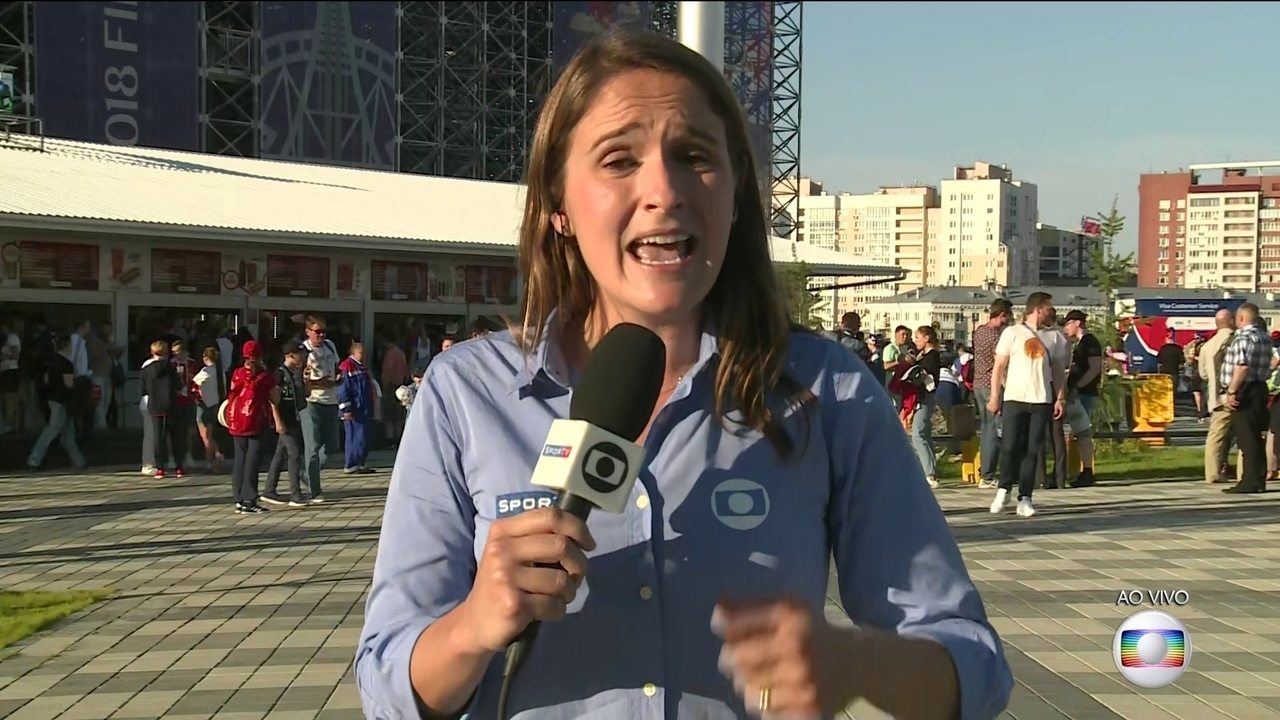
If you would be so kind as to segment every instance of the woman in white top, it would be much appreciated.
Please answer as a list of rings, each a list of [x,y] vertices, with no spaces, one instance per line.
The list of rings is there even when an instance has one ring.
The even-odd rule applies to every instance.
[[[214,433],[218,422],[217,417],[218,408],[226,396],[226,378],[221,369],[222,365],[218,349],[212,346],[205,348],[202,355],[204,367],[193,377],[193,384],[198,388],[200,401],[196,419],[198,431],[204,446],[206,463],[212,472],[221,472],[224,457],[218,447]]]

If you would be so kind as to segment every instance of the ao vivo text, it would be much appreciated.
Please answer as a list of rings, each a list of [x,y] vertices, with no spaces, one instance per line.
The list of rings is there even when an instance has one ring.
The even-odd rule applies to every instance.
[[[1116,606],[1140,606],[1144,605],[1157,606],[1176,606],[1180,607],[1188,605],[1190,600],[1189,593],[1185,590],[1152,590],[1133,589],[1119,591]]]

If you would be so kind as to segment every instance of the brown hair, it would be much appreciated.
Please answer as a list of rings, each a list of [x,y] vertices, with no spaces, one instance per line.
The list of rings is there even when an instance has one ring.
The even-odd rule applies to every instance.
[[[1007,298],[996,298],[991,304],[989,310],[989,318],[997,318],[1007,313],[1012,314],[1012,304]]]
[[[226,400],[226,377],[222,369],[219,349],[214,346],[206,346],[202,353],[202,358],[209,363],[215,377],[220,400]]]
[[[1034,292],[1029,295],[1026,305],[1026,313],[1029,314],[1044,307],[1051,305],[1052,301],[1052,295],[1045,292]]]
[[[536,126],[526,169],[527,192],[519,245],[519,272],[525,280],[522,302],[523,326],[513,332],[528,353],[543,340],[545,324],[554,309],[559,330],[584,322],[597,301],[597,288],[576,244],[557,234],[552,226],[551,215],[562,208],[564,183],[563,170],[572,132],[600,90],[610,79],[631,70],[657,70],[685,78],[701,89],[716,115],[723,121],[734,170],[736,219],[731,228],[724,263],[705,301],[706,312],[718,324],[720,357],[714,382],[716,413],[723,419],[731,408],[740,411],[744,425],[761,432],[784,458],[790,455],[794,445],[768,404],[768,393],[777,388],[793,403],[808,404],[813,395],[783,374],[791,325],[770,256],[768,219],[744,118],[736,96],[720,72],[699,54],[672,40],[656,34],[614,31],[591,40],[569,63],[547,97]]]
[[[937,346],[938,342],[938,338],[937,333],[934,327],[928,325],[924,325],[917,328],[917,333],[924,336],[929,345]]]

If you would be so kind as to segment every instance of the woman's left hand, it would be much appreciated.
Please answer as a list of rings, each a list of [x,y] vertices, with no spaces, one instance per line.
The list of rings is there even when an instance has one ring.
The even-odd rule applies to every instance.
[[[712,616],[712,629],[725,640],[718,666],[731,679],[749,714],[756,716],[796,718],[820,717],[840,711],[851,698],[846,678],[851,668],[850,653],[856,630],[832,627],[821,617],[815,617],[807,605],[795,600],[742,601],[721,601]]]

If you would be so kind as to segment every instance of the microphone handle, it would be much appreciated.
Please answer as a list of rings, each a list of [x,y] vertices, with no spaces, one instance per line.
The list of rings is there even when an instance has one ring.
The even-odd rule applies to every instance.
[[[521,632],[507,649],[506,658],[505,674],[511,676],[515,674],[526,659],[531,646],[540,626],[540,621],[533,621]],[[585,523],[594,505],[581,497],[569,494],[561,494],[556,507],[582,519]]]

